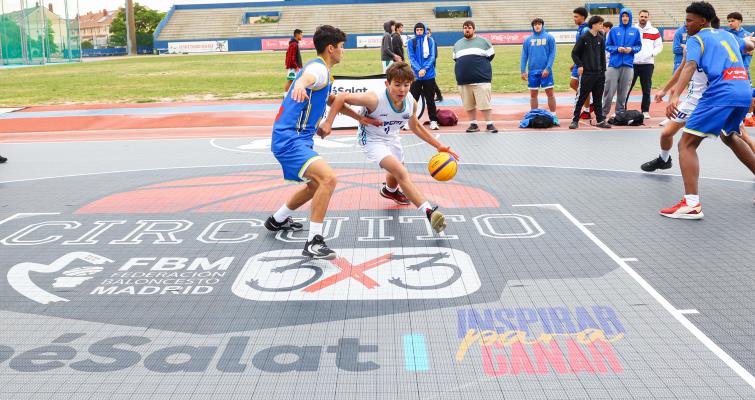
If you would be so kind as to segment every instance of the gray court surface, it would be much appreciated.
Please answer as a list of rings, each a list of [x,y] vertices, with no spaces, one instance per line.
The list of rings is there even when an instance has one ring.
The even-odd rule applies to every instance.
[[[639,165],[657,153],[657,131],[528,132],[441,136],[463,159],[454,181],[434,182],[424,167],[433,150],[410,136],[404,139],[409,170],[430,201],[440,205],[450,223],[443,235],[432,234],[425,218],[414,207],[398,207],[377,195],[383,174],[364,160],[352,137],[334,137],[316,147],[339,173],[339,186],[324,226],[328,242],[341,256],[333,262],[304,260],[300,254],[307,232],[275,235],[261,225],[295,188],[283,181],[263,139],[215,139],[9,144],[1,150],[12,160],[0,168],[0,399],[301,399],[618,398],[730,399],[755,398],[755,227],[755,180],[721,142],[706,142],[701,149],[701,196],[706,218],[701,221],[668,220],[657,211],[678,201],[683,189],[678,167],[658,174],[639,173]],[[294,215],[306,223],[307,209]]]

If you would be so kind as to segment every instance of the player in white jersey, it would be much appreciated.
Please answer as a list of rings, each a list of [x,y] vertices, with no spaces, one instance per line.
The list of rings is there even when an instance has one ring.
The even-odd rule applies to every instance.
[[[404,125],[408,125],[412,132],[439,151],[451,153],[458,160],[458,155],[451,151],[449,147],[440,142],[420,124],[416,115],[418,105],[408,93],[415,76],[410,66],[404,62],[398,62],[391,65],[386,71],[386,89],[380,92],[352,93],[342,93],[336,96],[326,121],[320,124],[321,128],[330,129],[338,111],[346,104],[364,107],[363,116],[383,122],[381,127],[361,124],[358,130],[358,141],[368,159],[376,163],[386,171],[386,181],[380,189],[380,195],[399,204],[407,205],[413,203],[429,220],[435,232],[442,232],[446,226],[444,217],[436,205],[434,208],[412,181],[409,173],[403,163],[404,157],[403,148],[400,141],[400,128]]]

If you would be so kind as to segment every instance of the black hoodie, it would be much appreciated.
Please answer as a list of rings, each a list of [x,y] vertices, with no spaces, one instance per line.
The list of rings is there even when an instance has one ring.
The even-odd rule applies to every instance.
[[[391,27],[394,22],[392,21],[388,21],[384,23],[384,33],[381,45],[381,61],[392,61],[395,54],[392,50],[392,36]]]
[[[605,39],[603,35],[593,35],[589,30],[579,38],[572,51],[572,58],[576,68],[583,67],[583,73],[601,73],[606,71],[605,44]]]

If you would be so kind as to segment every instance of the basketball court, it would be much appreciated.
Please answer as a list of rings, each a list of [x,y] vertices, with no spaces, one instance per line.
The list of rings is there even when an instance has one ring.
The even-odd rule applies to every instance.
[[[0,170],[0,399],[251,399],[668,398],[755,398],[755,289],[753,177],[719,140],[701,146],[701,192],[706,218],[700,221],[667,220],[657,211],[678,202],[683,187],[674,151],[674,168],[660,173],[642,173],[638,166],[657,153],[657,127],[534,131],[514,129],[515,121],[496,113],[500,134],[464,134],[465,124],[440,130],[441,139],[463,158],[455,180],[438,183],[427,175],[426,164],[434,151],[411,134],[404,137],[408,168],[427,197],[442,208],[450,225],[442,235],[432,234],[427,220],[412,207],[399,207],[377,195],[384,175],[364,159],[352,131],[339,131],[315,147],[337,169],[339,184],[324,225],[327,242],[341,257],[333,261],[313,261],[300,257],[306,232],[271,234],[262,225],[296,187],[284,182],[269,148],[270,122],[277,106],[262,102],[38,108],[1,115],[0,147],[10,160]],[[306,221],[307,207],[294,216]]]

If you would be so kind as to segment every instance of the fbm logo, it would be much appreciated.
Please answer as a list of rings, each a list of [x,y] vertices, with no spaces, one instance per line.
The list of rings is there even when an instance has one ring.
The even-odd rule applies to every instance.
[[[24,298],[0,303],[0,308],[67,318],[195,332],[226,332],[299,324],[283,312],[293,302],[311,317],[308,323],[329,321],[339,317],[335,314],[316,312],[319,303],[357,301],[389,303],[384,307],[363,307],[364,317],[400,312],[409,300],[416,311],[482,301],[500,290],[505,281],[481,283],[478,269],[494,267],[488,254],[471,256],[460,249],[476,247],[474,241],[502,242],[541,237],[545,232],[530,215],[496,213],[501,204],[487,190],[458,183],[439,183],[424,174],[412,175],[416,185],[445,211],[449,232],[434,234],[427,218],[412,208],[401,208],[380,197],[373,182],[382,182],[383,174],[377,170],[338,169],[339,183],[323,225],[323,235],[340,257],[330,261],[308,259],[300,256],[307,232],[267,232],[263,222],[297,187],[282,183],[279,170],[243,171],[198,177],[191,171],[179,171],[183,176],[156,181],[154,176],[140,175],[132,190],[98,193],[69,193],[69,201],[80,206],[69,215],[24,215],[3,221],[0,245],[3,256],[0,262],[8,281],[0,281],[0,292]],[[84,176],[74,184],[99,189],[101,185]],[[249,302],[265,302],[264,307],[248,306]],[[308,214],[306,205],[294,218]],[[117,179],[107,185],[119,188]],[[281,320],[266,317],[281,314]],[[245,315],[235,315],[243,307]]]

